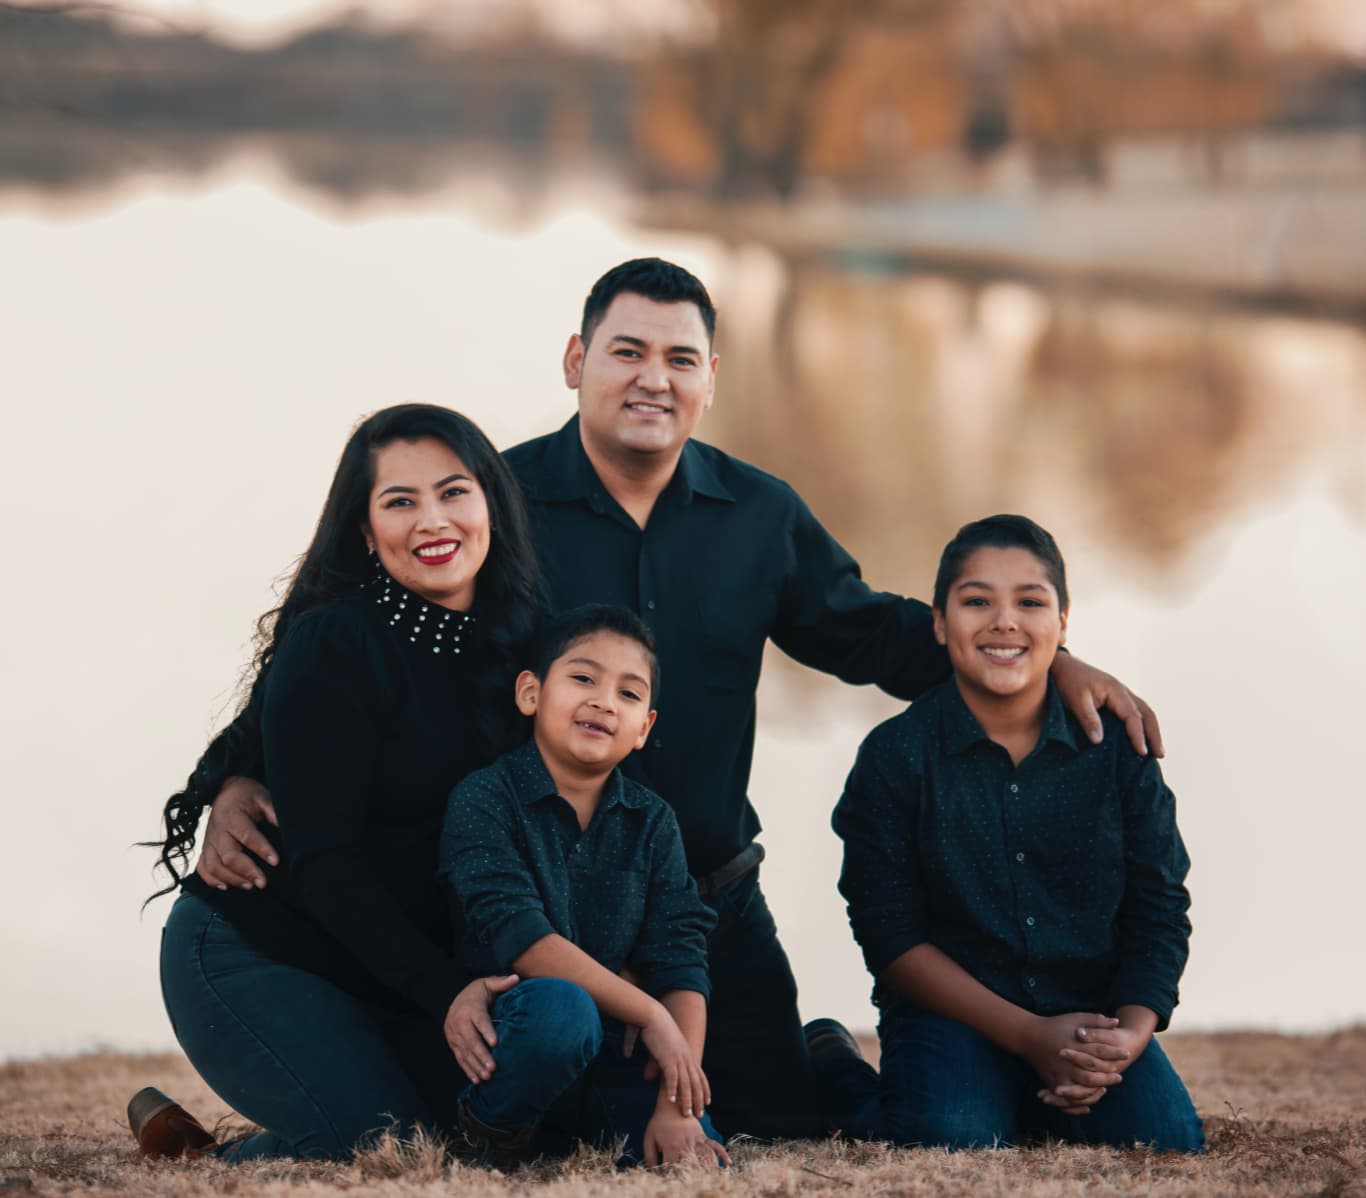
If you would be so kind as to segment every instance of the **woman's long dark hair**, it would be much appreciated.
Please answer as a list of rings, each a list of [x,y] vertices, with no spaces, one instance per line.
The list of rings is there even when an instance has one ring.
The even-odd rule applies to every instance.
[[[332,601],[355,594],[375,573],[360,528],[368,513],[376,452],[394,442],[431,437],[443,442],[461,459],[485,492],[491,527],[488,555],[479,571],[473,610],[479,620],[484,648],[475,671],[477,726],[491,754],[508,746],[518,727],[512,716],[513,680],[534,639],[544,604],[526,512],[516,479],[478,426],[453,410],[426,404],[403,404],[375,412],[355,429],[343,450],[311,543],[298,563],[280,605],[258,618],[249,695],[237,718],[211,742],[182,790],[171,796],[164,807],[165,840],[148,843],[160,851],[160,861],[172,880],[152,898],[176,889],[186,869],[202,813],[233,773],[261,773],[260,698],[277,648],[299,616]]]

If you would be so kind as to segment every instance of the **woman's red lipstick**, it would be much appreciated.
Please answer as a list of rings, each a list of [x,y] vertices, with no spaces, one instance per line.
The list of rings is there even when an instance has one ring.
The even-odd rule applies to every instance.
[[[451,539],[442,539],[420,544],[414,549],[413,556],[423,564],[433,566],[444,564],[452,560],[460,548],[460,541]]]

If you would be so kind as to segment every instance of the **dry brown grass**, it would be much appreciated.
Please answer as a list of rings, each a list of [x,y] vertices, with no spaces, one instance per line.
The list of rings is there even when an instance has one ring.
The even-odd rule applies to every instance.
[[[721,1198],[786,1198],[791,1195],[902,1196],[969,1194],[976,1198],[1005,1194],[1055,1198],[1077,1195],[1320,1195],[1326,1198],[1366,1198],[1366,1026],[1323,1037],[1293,1037],[1251,1033],[1164,1036],[1164,1043],[1190,1087],[1206,1123],[1211,1151],[1201,1158],[1060,1146],[959,1154],[832,1143],[770,1147],[733,1145],[736,1168],[723,1173],[700,1166],[658,1173],[616,1173],[603,1153],[585,1152],[563,1165],[540,1167],[510,1178],[446,1163],[432,1145],[387,1143],[347,1164],[227,1166],[212,1162],[139,1164],[122,1115],[126,1099],[143,1084],[160,1084],[209,1121],[228,1114],[179,1055],[131,1056],[106,1053],[0,1065],[0,1196],[133,1194],[182,1198],[256,1194],[289,1198],[346,1193],[402,1198],[443,1195],[495,1198],[530,1192],[541,1198],[616,1198],[623,1195],[706,1195]]]

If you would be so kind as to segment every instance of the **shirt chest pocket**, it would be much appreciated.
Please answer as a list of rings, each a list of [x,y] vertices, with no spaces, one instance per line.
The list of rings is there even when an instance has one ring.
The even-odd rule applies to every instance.
[[[578,946],[605,967],[616,973],[625,964],[640,935],[645,915],[648,896],[648,875],[645,870],[572,868],[569,872],[572,914],[576,926]]]
[[[699,634],[695,642],[702,663],[706,690],[723,693],[752,691],[757,684],[764,646],[775,619],[776,595],[759,584],[747,590],[709,590],[698,599]]]

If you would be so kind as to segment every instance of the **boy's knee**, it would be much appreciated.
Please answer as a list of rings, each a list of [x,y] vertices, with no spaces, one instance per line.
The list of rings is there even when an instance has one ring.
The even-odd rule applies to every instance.
[[[600,1051],[602,1040],[602,1022],[595,1003],[587,991],[575,983],[556,978],[533,978],[520,983],[512,993],[520,992],[518,1005],[543,1057],[549,1060],[572,1062],[584,1066]]]
[[[1205,1140],[1202,1122],[1192,1109],[1185,1111],[1164,1112],[1159,1118],[1149,1120],[1130,1138],[1125,1146],[1145,1146],[1159,1152],[1169,1152],[1196,1153],[1205,1150]]]
[[[884,1106],[883,1118],[886,1138],[897,1145],[907,1147],[938,1147],[953,1151],[1004,1146],[1010,1142],[1010,1129],[997,1112],[979,1104],[944,1104],[932,1110],[911,1111]]]

